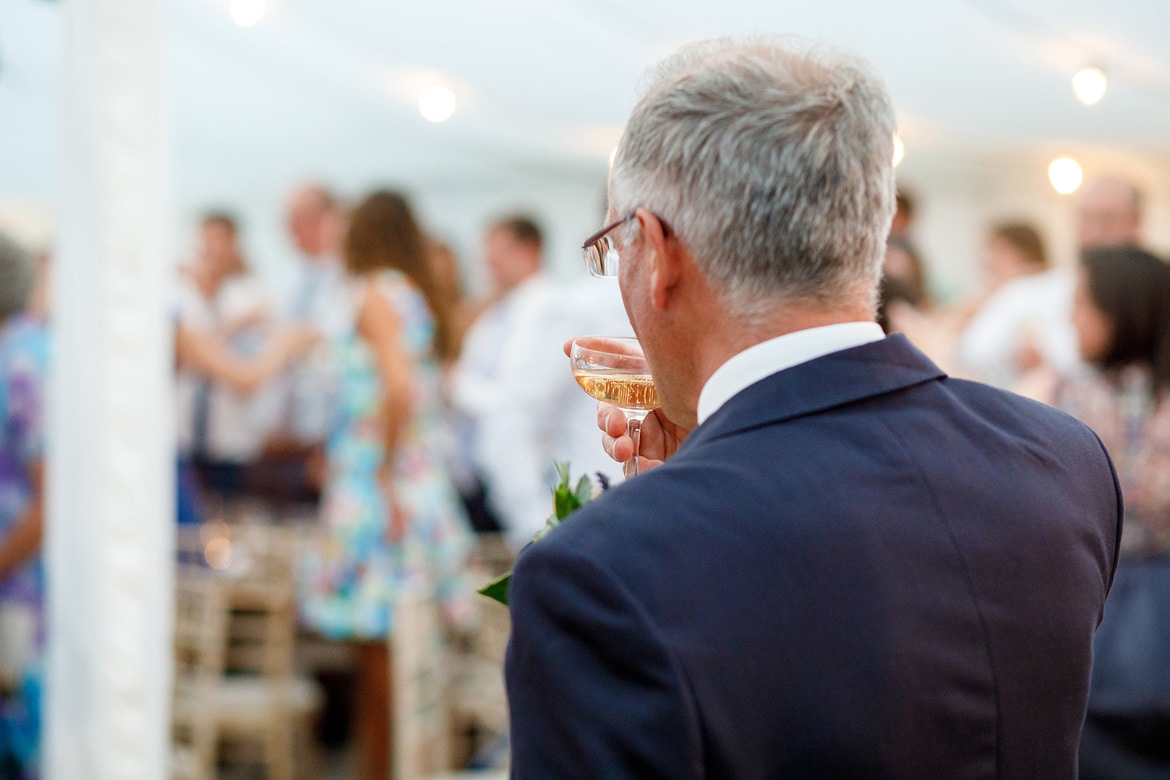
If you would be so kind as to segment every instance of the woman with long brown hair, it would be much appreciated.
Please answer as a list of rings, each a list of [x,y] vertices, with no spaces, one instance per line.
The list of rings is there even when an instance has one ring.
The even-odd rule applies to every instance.
[[[1072,315],[1082,357],[1092,370],[1056,383],[1053,402],[1093,428],[1110,453],[1124,497],[1124,524],[1116,573],[1094,641],[1094,661],[1085,728],[1082,738],[1080,777],[1087,778],[1170,777],[1170,270],[1161,259],[1136,247],[1116,246],[1086,250],[1081,260]]]
[[[389,767],[390,691],[389,639],[394,631],[393,602],[405,584],[434,588],[448,618],[457,623],[471,607],[462,569],[472,541],[454,489],[442,466],[438,356],[446,347],[446,312],[436,294],[425,241],[403,196],[382,190],[367,197],[353,211],[344,244],[344,261],[352,278],[354,313],[351,328],[332,346],[338,383],[336,408],[327,445],[328,474],[323,497],[323,518],[329,537],[320,552],[306,561],[300,604],[305,623],[325,636],[354,642],[359,654],[357,730],[366,778],[385,778]]]

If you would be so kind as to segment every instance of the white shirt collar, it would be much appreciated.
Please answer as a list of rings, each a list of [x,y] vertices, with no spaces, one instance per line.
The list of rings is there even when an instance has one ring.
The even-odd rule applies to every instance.
[[[875,322],[849,322],[807,329],[783,335],[757,344],[733,356],[718,368],[706,382],[699,396],[697,418],[700,425],[736,394],[762,379],[783,370],[828,354],[883,339],[885,334]]]

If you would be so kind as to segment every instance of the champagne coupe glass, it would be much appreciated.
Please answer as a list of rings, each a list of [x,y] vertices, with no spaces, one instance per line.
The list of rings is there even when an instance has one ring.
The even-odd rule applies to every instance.
[[[583,336],[573,339],[570,351],[570,359],[574,377],[586,393],[598,400],[617,406],[626,417],[628,434],[634,442],[634,456],[624,470],[626,477],[637,475],[641,424],[647,413],[660,405],[649,367],[639,343],[635,338]]]

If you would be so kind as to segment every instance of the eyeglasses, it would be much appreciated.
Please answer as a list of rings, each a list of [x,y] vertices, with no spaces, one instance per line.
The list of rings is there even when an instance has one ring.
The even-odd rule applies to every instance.
[[[609,234],[615,229],[637,216],[635,211],[604,227],[585,241],[582,246],[583,254],[587,268],[593,277],[617,277],[619,268],[619,257],[617,245]],[[664,235],[669,235],[669,227],[665,221],[655,215],[662,227]]]

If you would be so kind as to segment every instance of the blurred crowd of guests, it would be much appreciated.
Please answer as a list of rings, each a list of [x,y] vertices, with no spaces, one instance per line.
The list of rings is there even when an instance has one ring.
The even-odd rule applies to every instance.
[[[423,231],[408,200],[397,192],[377,191],[346,204],[324,186],[306,183],[289,195],[286,213],[287,232],[300,257],[282,289],[267,289],[251,271],[242,249],[239,223],[228,211],[209,211],[200,218],[193,255],[178,271],[172,317],[175,328],[178,522],[265,518],[269,522],[301,521],[319,529],[320,542],[299,562],[298,605],[304,629],[355,646],[358,669],[356,727],[364,771],[370,778],[387,776],[390,691],[387,639],[394,633],[392,599],[403,585],[420,583],[436,592],[449,625],[458,630],[476,620],[467,566],[478,532],[503,534],[516,549],[531,539],[550,513],[555,460],[569,460],[576,473],[609,468],[596,436],[594,402],[578,388],[560,347],[567,338],[593,332],[625,336],[630,330],[616,286],[600,281],[555,282],[546,269],[543,232],[533,217],[510,215],[491,222],[483,236],[483,258],[491,288],[477,299],[465,295],[461,267],[451,248]],[[36,777],[39,740],[40,654],[43,640],[42,457],[49,357],[43,265],[0,236],[0,777]]]
[[[434,588],[453,627],[474,619],[466,566],[476,532],[501,532],[519,549],[549,515],[554,460],[568,460],[575,473],[613,470],[597,441],[594,402],[577,388],[561,349],[565,339],[587,333],[621,335],[631,332],[616,286],[599,281],[556,282],[547,271],[543,233],[533,218],[513,214],[490,223],[483,236],[482,257],[491,288],[476,299],[465,295],[460,264],[449,246],[425,232],[403,195],[381,190],[348,204],[320,184],[305,184],[289,195],[285,217],[299,259],[283,290],[268,290],[249,270],[233,215],[213,210],[202,216],[192,259],[179,270],[174,308],[180,522],[200,522],[257,504],[273,518],[297,517],[320,527],[325,541],[302,562],[298,599],[305,628],[359,648],[358,736],[369,776],[385,776],[390,690],[386,641],[394,632],[391,600],[402,583],[421,580]],[[1039,230],[1019,220],[993,226],[986,238],[982,289],[952,307],[935,304],[912,233],[913,202],[902,196],[891,233],[879,317],[887,331],[902,331],[952,374],[1008,387],[1064,409],[1092,426],[1112,455],[1127,502],[1123,557],[1098,638],[1083,769],[1085,777],[1135,777],[1170,766],[1170,406],[1170,267],[1142,247],[1142,196],[1131,183],[1110,177],[1086,186],[1078,208],[1080,259],[1076,268],[1052,268]],[[0,235],[0,777],[36,776],[43,613],[40,562],[45,391],[49,360],[44,258],[34,259]]]
[[[479,531],[504,531],[521,547],[546,518],[553,459],[572,461],[575,470],[588,471],[606,466],[595,446],[581,444],[583,435],[595,440],[592,408],[575,385],[561,353],[562,340],[586,332],[628,333],[630,329],[615,286],[582,280],[570,289],[546,271],[542,230],[533,218],[519,214],[495,220],[484,233],[482,255],[491,288],[478,299],[465,296],[460,265],[449,245],[423,233],[404,199],[401,222],[362,210],[396,194],[379,192],[348,209],[322,185],[305,185],[288,199],[287,226],[300,258],[284,290],[266,291],[242,261],[235,221],[226,213],[210,212],[202,220],[194,260],[180,271],[177,319],[179,447],[189,484],[201,487],[181,509],[190,517],[219,512],[219,504],[244,496],[263,498],[287,511],[314,511],[329,470],[326,445],[344,406],[336,346],[354,329],[355,291],[379,263],[408,277],[423,297],[432,322],[426,358],[439,367],[440,382],[427,393],[443,403],[441,432],[445,469],[457,487],[472,526]],[[420,237],[409,258],[375,242],[415,231]]]
[[[1078,262],[1076,268],[1052,268],[1039,230],[1023,221],[1004,222],[989,230],[984,248],[983,289],[968,300],[948,308],[932,302],[923,263],[906,228],[914,205],[903,197],[889,244],[881,300],[882,325],[889,331],[902,331],[953,375],[995,384],[1058,407],[1090,425],[1111,455],[1125,499],[1125,518],[1120,561],[1094,646],[1094,666],[1082,753],[1082,778],[1144,778],[1170,775],[1170,402],[1170,265],[1143,247],[1143,196],[1135,184],[1117,177],[1090,182],[1081,195],[1077,212]]]
[[[604,467],[604,455],[596,444],[594,403],[577,388],[560,347],[564,340],[584,332],[629,333],[617,287],[586,281],[569,290],[546,272],[542,229],[530,216],[510,215],[490,223],[483,238],[483,259],[492,288],[478,300],[464,295],[459,262],[449,246],[425,233],[404,196],[379,190],[348,206],[320,184],[298,187],[289,199],[286,226],[301,256],[288,289],[269,294],[248,271],[239,248],[236,223],[225,213],[209,213],[202,219],[194,261],[180,272],[177,341],[181,519],[195,521],[259,503],[277,516],[300,516],[320,525],[327,539],[302,560],[298,599],[303,626],[326,637],[353,643],[358,648],[357,733],[369,776],[385,776],[390,690],[386,640],[393,632],[392,597],[405,582],[423,582],[435,590],[451,626],[466,625],[474,618],[466,567],[475,532],[503,533],[518,550],[549,516],[554,459],[572,461],[575,471]]]

